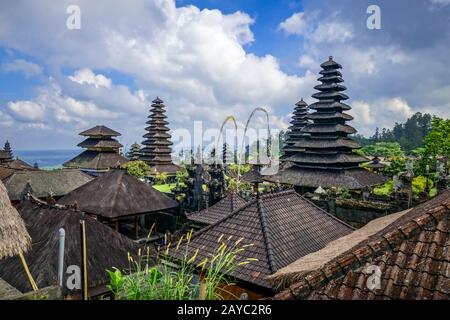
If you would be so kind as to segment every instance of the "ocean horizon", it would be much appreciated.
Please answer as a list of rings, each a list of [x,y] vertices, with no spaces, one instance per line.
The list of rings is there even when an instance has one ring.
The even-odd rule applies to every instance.
[[[22,160],[33,166],[36,162],[38,164],[39,168],[48,170],[53,169],[62,168],[62,164],[67,161],[71,159],[83,151],[80,149],[57,149],[55,150],[13,150],[14,157],[18,157]]]

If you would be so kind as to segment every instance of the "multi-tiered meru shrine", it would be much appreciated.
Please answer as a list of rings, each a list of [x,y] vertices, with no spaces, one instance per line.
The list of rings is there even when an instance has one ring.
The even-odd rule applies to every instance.
[[[318,80],[322,83],[314,87],[319,91],[311,96],[319,100],[308,107],[316,111],[306,116],[312,123],[305,126],[301,131],[304,135],[289,149],[297,149],[285,158],[286,164],[277,175],[273,176],[270,180],[305,188],[316,188],[320,186],[324,188],[337,187],[351,189],[361,189],[383,183],[384,178],[360,167],[360,164],[369,160],[357,154],[353,150],[360,148],[359,144],[348,136],[357,132],[354,128],[346,123],[354,118],[346,113],[352,107],[342,102],[350,98],[343,92],[347,89],[342,84],[343,80],[340,70],[342,66],[335,62],[331,56],[328,61],[322,64],[321,76]]]
[[[287,138],[282,149],[283,155],[280,160],[283,162],[285,162],[287,158],[293,155],[299,151],[303,151],[303,149],[296,146],[295,145],[300,139],[306,135],[302,130],[309,123],[307,119],[308,114],[308,107],[305,101],[302,99],[296,103],[291,123],[291,125],[288,129]]]
[[[74,158],[63,164],[63,167],[79,169],[93,175],[108,171],[111,168],[117,168],[129,161],[125,157],[121,156],[119,152],[122,145],[115,138],[122,134],[102,125],[97,126],[82,132],[79,135],[87,137],[85,140],[78,144],[78,146],[86,149],[86,150]]]
[[[144,129],[148,132],[143,136],[146,140],[141,143],[145,146],[140,151],[140,160],[145,161],[152,169],[156,173],[166,173],[170,175],[174,175],[180,167],[173,164],[171,156],[172,149],[171,148],[172,143],[170,140],[171,137],[168,126],[169,122],[164,119],[168,118],[165,114],[165,107],[162,100],[157,97],[152,103],[149,117],[149,121],[146,122],[149,126]]]

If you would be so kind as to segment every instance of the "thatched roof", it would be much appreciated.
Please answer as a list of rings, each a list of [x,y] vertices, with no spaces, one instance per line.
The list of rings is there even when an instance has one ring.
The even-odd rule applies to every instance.
[[[22,293],[8,283],[4,280],[0,278],[0,300],[3,300],[11,298],[16,297],[22,294]]]
[[[276,295],[274,299],[338,299],[342,300],[357,299],[404,299],[411,300],[450,299],[450,258],[448,248],[450,241],[450,189],[435,198],[415,208],[375,220],[352,234],[330,243],[323,249],[302,258],[271,276],[275,286],[285,290]],[[370,289],[367,284],[373,272],[366,268],[370,266],[380,270],[380,286]]]
[[[83,141],[76,146],[78,146],[84,148],[109,148],[118,149],[122,147],[122,143],[121,145],[117,140],[109,138],[108,140],[107,138],[101,139],[92,138],[88,138]]]
[[[99,125],[94,127],[80,133],[79,134],[79,135],[86,136],[96,136],[109,137],[120,136],[122,135],[118,132],[113,130],[103,125]]]
[[[18,158],[15,159],[7,164],[7,167],[11,169],[18,170],[38,170],[24,161]]]
[[[354,190],[366,188],[368,186],[374,186],[382,184],[386,181],[386,178],[362,168],[355,168],[344,170],[334,170],[315,168],[300,168],[293,165],[289,166],[286,166],[275,175],[265,177],[265,180],[269,181],[313,188],[320,186],[324,188],[330,188],[334,187],[339,188],[344,188]]]
[[[65,267],[72,265],[81,266],[80,220],[84,219],[86,223],[88,284],[90,288],[108,283],[108,277],[106,270],[115,267],[128,270],[129,264],[127,257],[128,251],[135,257],[140,246],[102,223],[80,212],[33,203],[29,201],[20,205],[18,209],[33,239],[32,248],[25,256],[27,262],[38,287],[45,287],[57,284],[59,234],[58,230],[63,227],[65,231],[65,248],[64,261]],[[2,278],[21,291],[26,292],[32,290],[24,272],[17,272],[21,266],[18,258],[10,258],[0,262],[0,274]]]
[[[26,228],[24,222],[17,211],[12,205],[8,197],[6,188],[1,181],[0,184],[0,260],[4,258],[11,257],[28,250],[31,240]]]
[[[192,221],[199,222],[205,224],[213,224],[219,221],[225,217],[231,214],[236,210],[246,204],[246,201],[235,192],[232,192],[212,206],[206,209],[188,214],[187,213],[187,218]]]
[[[74,158],[64,163],[63,166],[69,168],[85,169],[98,170],[107,170],[111,168],[116,168],[130,161],[115,151],[100,151],[86,150]]]
[[[24,195],[24,190],[29,190],[34,197],[41,198],[51,195],[57,197],[65,195],[75,189],[92,180],[92,178],[78,170],[54,170],[50,171],[42,170],[38,170],[34,171],[17,171],[3,180],[3,182],[7,188],[9,197],[12,201],[21,200]]]
[[[177,207],[178,203],[171,198],[131,175],[126,170],[120,169],[114,169],[100,176],[86,184],[74,190],[58,201],[59,204],[70,205],[76,203],[79,210],[101,216],[109,219],[164,210]]]
[[[9,160],[11,156],[10,153],[4,150],[0,150],[0,161],[5,160]]]
[[[0,166],[0,180],[2,180],[2,181],[13,174],[16,170],[11,169],[7,167]]]
[[[254,244],[244,251],[239,258],[254,258],[258,260],[237,267],[232,276],[238,280],[265,288],[270,289],[271,285],[266,281],[266,277],[301,257],[324,247],[327,243],[350,233],[353,229],[347,225],[316,206],[295,192],[293,190],[264,195],[248,203],[226,217],[194,234],[189,244],[183,243],[178,250],[170,253],[179,259],[186,249],[191,253],[198,249],[197,263],[214,254],[218,247],[218,239],[222,236],[223,241],[230,245],[242,237],[241,244]]]

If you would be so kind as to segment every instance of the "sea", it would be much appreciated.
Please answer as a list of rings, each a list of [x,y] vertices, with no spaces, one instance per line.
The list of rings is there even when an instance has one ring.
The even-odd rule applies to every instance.
[[[14,156],[19,158],[24,161],[33,166],[36,162],[38,164],[39,168],[49,170],[61,168],[63,163],[71,159],[80,153],[80,149],[74,149],[72,150],[13,150]]]

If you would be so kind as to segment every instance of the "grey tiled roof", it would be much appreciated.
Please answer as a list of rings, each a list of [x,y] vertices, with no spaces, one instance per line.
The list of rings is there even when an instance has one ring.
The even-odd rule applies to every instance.
[[[187,215],[188,219],[193,221],[198,222],[205,224],[213,224],[217,222],[227,216],[231,214],[236,210],[246,204],[246,201],[236,193],[231,193],[212,206],[206,209],[196,212],[191,213]]]
[[[284,191],[278,193],[265,195],[248,203],[230,215],[196,233],[189,243],[182,244],[178,251],[170,253],[175,257],[181,258],[187,247],[188,252],[193,252],[198,249],[197,263],[210,256],[215,252],[220,244],[217,240],[222,236],[222,240],[230,245],[242,237],[241,245],[254,244],[238,255],[239,260],[247,258],[255,258],[259,261],[252,261],[248,264],[237,266],[232,275],[235,279],[267,288],[272,287],[264,278],[305,255],[323,248],[327,243],[350,233],[352,228],[319,208],[294,191]]]
[[[51,194],[56,197],[62,196],[83,185],[91,180],[92,178],[78,170],[54,170],[50,171],[42,170],[38,170],[34,171],[16,171],[8,177],[3,180],[3,182],[8,191],[8,195],[12,201],[20,200],[28,183],[30,185],[34,196],[40,198],[49,196]]]

